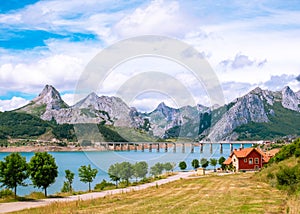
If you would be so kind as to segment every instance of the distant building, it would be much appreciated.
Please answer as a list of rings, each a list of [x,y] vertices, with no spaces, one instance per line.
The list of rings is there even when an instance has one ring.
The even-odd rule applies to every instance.
[[[231,165],[234,167],[235,171],[249,171],[258,170],[262,168],[264,164],[268,163],[270,156],[267,156],[264,152],[259,149],[255,148],[246,148],[244,149],[234,150],[229,157],[224,163],[226,165]]]

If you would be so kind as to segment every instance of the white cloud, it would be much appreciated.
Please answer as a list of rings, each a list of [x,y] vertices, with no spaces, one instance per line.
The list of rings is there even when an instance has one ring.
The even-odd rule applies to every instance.
[[[8,100],[0,100],[0,111],[7,111],[11,110],[16,109],[25,105],[29,102],[29,101],[21,97],[14,97],[16,96],[12,97],[12,99]]]
[[[129,37],[148,34],[155,35],[160,34],[158,35],[178,36],[183,35],[194,27],[194,20],[187,19],[186,14],[182,11],[178,2],[172,1],[154,0],[149,4],[145,7],[136,8],[133,13],[129,14],[119,21],[113,28],[116,33],[121,37]]]

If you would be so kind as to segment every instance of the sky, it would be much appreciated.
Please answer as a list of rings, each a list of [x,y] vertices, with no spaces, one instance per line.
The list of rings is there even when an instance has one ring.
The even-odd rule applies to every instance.
[[[56,0],[1,0],[0,7],[0,111],[12,110],[24,105],[39,94],[46,84],[53,85],[61,94],[63,99],[70,105],[75,103],[74,95],[76,91],[76,87],[86,66],[98,53],[120,41],[133,37],[145,35],[159,35],[177,39],[195,48],[207,61],[215,73],[222,88],[226,103],[236,98],[243,95],[256,87],[277,91],[288,85],[296,92],[300,90],[300,0],[285,1],[281,0],[256,0],[250,1],[228,0],[175,1],[161,0],[146,1],[138,0],[91,0],[87,1],[77,0],[64,1]],[[129,60],[117,66],[107,76],[96,92],[99,95],[115,96],[117,91],[129,80],[142,72],[153,71],[164,73],[176,79],[186,87],[194,99],[192,105],[196,103],[207,105],[212,105],[203,84],[195,79],[188,69],[171,60],[163,59],[156,57],[141,57],[141,58]],[[160,90],[139,91],[128,105],[137,107],[141,111],[151,111],[162,101],[176,108],[179,102],[172,95]]]

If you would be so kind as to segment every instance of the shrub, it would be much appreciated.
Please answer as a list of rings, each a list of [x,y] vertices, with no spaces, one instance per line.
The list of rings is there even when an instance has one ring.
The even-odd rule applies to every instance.
[[[101,183],[96,184],[94,188],[96,190],[102,190],[108,187],[115,187],[115,184],[114,184],[110,182],[107,182],[104,178]]]
[[[0,191],[0,198],[4,198],[8,196],[13,196],[14,194],[12,190],[8,189],[3,189],[1,190]]]

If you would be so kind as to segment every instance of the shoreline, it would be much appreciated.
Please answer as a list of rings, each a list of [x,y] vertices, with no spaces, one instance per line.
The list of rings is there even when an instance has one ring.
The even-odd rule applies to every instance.
[[[109,151],[102,148],[92,147],[69,147],[51,146],[12,146],[8,147],[1,147],[0,149],[0,153],[11,152],[67,152],[86,151]]]

